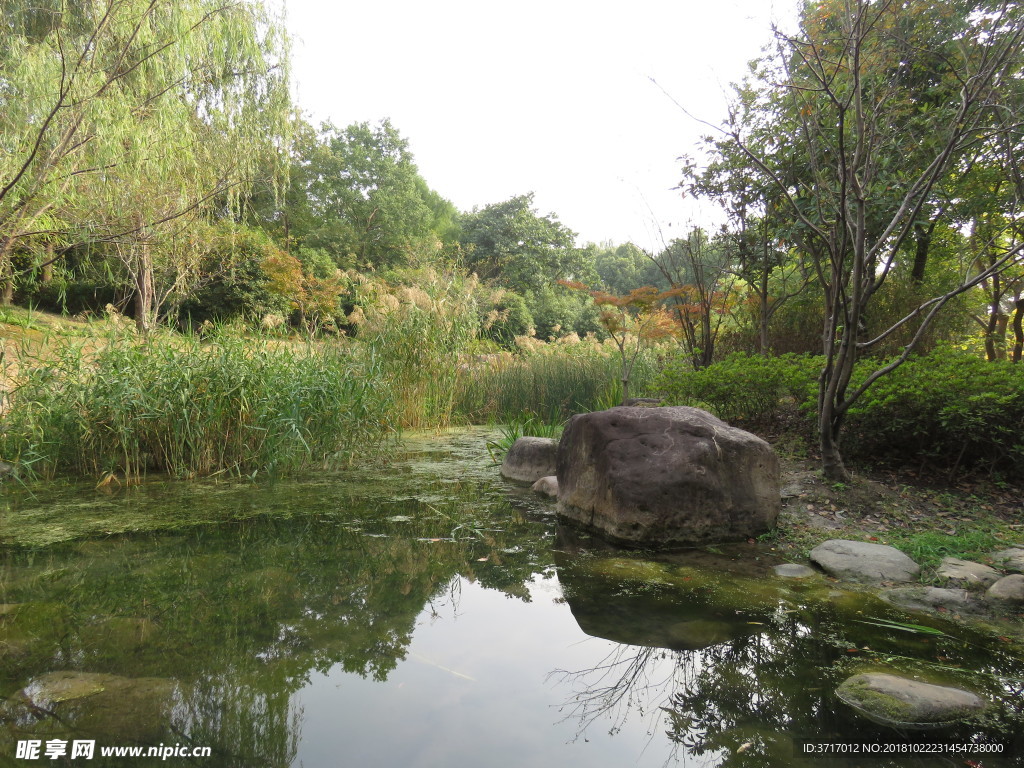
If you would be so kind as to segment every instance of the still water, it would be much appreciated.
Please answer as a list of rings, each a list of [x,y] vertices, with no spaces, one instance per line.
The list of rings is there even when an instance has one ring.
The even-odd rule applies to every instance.
[[[494,766],[691,766],[695,767],[1008,766],[1024,764],[1024,645],[1019,634],[976,631],[899,612],[864,594],[839,590],[822,577],[798,582],[771,575],[776,559],[767,546],[747,544],[659,557],[613,550],[556,525],[550,504],[500,480],[485,451],[486,431],[468,430],[449,435],[412,438],[390,462],[313,479],[256,484],[154,483],[130,489],[53,488],[31,494],[7,489],[0,528],[0,765],[126,765],[427,767]],[[1004,743],[1003,755],[836,759],[802,757],[794,741],[934,739],[873,724],[835,700],[834,687],[854,672],[883,670],[970,688],[994,702],[983,718],[943,731],[943,740]],[[168,759],[101,755],[101,747],[153,747],[177,750]],[[926,622],[942,634],[900,631],[892,622]],[[70,757],[74,741],[94,742],[94,756]],[[40,744],[38,759],[25,759],[26,742]],[[181,756],[206,747],[209,756]]]

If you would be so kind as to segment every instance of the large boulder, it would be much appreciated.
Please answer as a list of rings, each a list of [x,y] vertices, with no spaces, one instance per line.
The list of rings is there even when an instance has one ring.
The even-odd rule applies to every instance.
[[[550,497],[557,497],[558,487],[557,478],[553,475],[544,477],[535,482],[531,487],[532,491],[540,495]]]
[[[558,442],[552,438],[522,437],[516,440],[507,452],[499,471],[503,478],[510,480],[532,484],[544,477],[555,475],[555,462]]]
[[[756,436],[731,426],[702,410],[688,407],[619,407],[572,417],[565,428],[557,453],[558,513],[563,520],[592,531],[613,542],[643,547],[681,547],[717,542],[742,540],[773,529],[781,506],[779,462],[771,446]]]
[[[828,540],[810,551],[810,559],[829,574],[837,578],[851,581],[871,583],[884,582],[908,582],[915,581],[920,571],[919,566],[908,556],[891,546],[848,540]]]
[[[879,596],[885,601],[902,608],[913,611],[938,612],[950,612],[956,614],[975,614],[984,613],[984,606],[968,590],[955,588],[942,588],[930,586],[904,586],[883,591]]]

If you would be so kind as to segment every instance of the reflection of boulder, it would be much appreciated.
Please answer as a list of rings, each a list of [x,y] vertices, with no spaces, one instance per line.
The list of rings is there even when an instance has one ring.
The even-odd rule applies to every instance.
[[[558,449],[559,515],[566,520],[598,533],[609,540],[630,545],[672,547],[748,539],[773,528],[781,506],[778,460],[770,446],[760,438],[729,425],[701,409],[682,407],[653,408],[619,407],[572,417],[566,427]]]
[[[20,732],[31,733],[38,727],[52,731],[53,723],[49,716],[80,733],[141,741],[157,741],[167,736],[174,706],[179,697],[177,682],[163,678],[129,678],[108,674],[68,671],[49,672],[36,678],[0,706],[0,720],[11,722]]]
[[[692,590],[685,587],[686,576],[676,576],[665,564],[621,558],[596,558],[594,562],[567,561],[559,566],[559,577],[568,605],[581,630],[589,635],[628,645],[695,651],[761,632],[762,624],[751,619],[761,618],[761,614],[737,612],[733,606],[718,605],[700,583]]]

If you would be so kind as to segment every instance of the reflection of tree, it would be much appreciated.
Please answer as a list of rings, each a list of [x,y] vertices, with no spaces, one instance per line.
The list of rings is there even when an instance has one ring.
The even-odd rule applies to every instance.
[[[405,658],[419,614],[433,604],[457,598],[451,588],[463,576],[520,598],[529,595],[524,584],[547,561],[539,525],[510,514],[472,484],[444,486],[445,501],[426,504],[412,500],[381,503],[370,493],[342,485],[282,484],[276,488],[213,493],[209,501],[221,518],[237,522],[180,531],[171,536],[141,535],[71,544],[31,553],[4,553],[0,602],[40,606],[23,614],[48,631],[29,626],[35,640],[30,653],[3,659],[3,687],[13,690],[45,671],[69,668],[135,677],[173,677],[182,683],[183,696],[173,726],[180,741],[213,746],[224,764],[286,766],[294,759],[301,717],[291,699],[313,672],[336,668],[381,681]],[[298,509],[302,514],[288,519],[257,514],[262,510]],[[0,625],[0,646],[17,627]],[[186,488],[188,504],[204,503]],[[154,502],[173,507],[176,501],[162,496]]]
[[[867,596],[838,593],[825,586],[820,592],[756,589],[757,581],[736,576],[704,578],[693,567],[593,554],[559,561],[559,573],[567,600],[581,628],[589,634],[619,641],[601,662],[587,669],[552,672],[552,677],[571,689],[560,709],[567,719],[578,720],[578,738],[600,723],[616,733],[630,720],[640,720],[653,735],[663,723],[672,762],[681,750],[718,767],[790,764],[793,737],[851,740],[874,736],[891,740],[894,735],[852,715],[833,699],[833,691],[846,676],[866,665],[892,664],[912,674],[934,672],[937,662],[962,668],[961,683],[974,690],[987,685],[990,697],[1010,704],[981,724],[960,726],[959,741],[982,733],[997,741],[1020,729],[1022,702],[1013,700],[1008,678],[1020,678],[1024,660],[998,643],[974,636],[967,643],[963,626],[945,637],[905,634],[864,620],[865,616],[897,616],[889,606]],[[743,633],[725,619],[731,615],[734,623],[756,626],[756,631]],[[746,614],[737,597],[746,594],[750,604]],[[994,670],[986,682],[979,678],[981,671]],[[774,609],[765,603],[773,595]]]
[[[608,718],[611,732],[619,731],[633,711],[654,716],[661,708],[659,703],[671,697],[678,685],[678,667],[673,665],[681,654],[657,648],[616,645],[597,666],[577,671],[556,670],[549,676],[573,687],[577,692],[558,709],[569,719],[577,718],[580,723],[576,738],[584,735],[587,729],[600,719]]]

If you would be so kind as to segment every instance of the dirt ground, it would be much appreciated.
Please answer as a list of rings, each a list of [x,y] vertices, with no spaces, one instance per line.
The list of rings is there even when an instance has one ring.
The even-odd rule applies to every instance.
[[[855,471],[849,483],[832,483],[824,480],[813,459],[781,457],[783,507],[774,544],[782,551],[796,555],[804,554],[820,542],[832,538],[847,538],[896,544],[916,534],[928,531],[952,538],[969,536],[973,530],[991,533],[1006,546],[1024,545],[1024,495],[1019,488],[1003,487],[984,481],[964,480],[951,485],[940,477],[923,477],[904,471]]]

